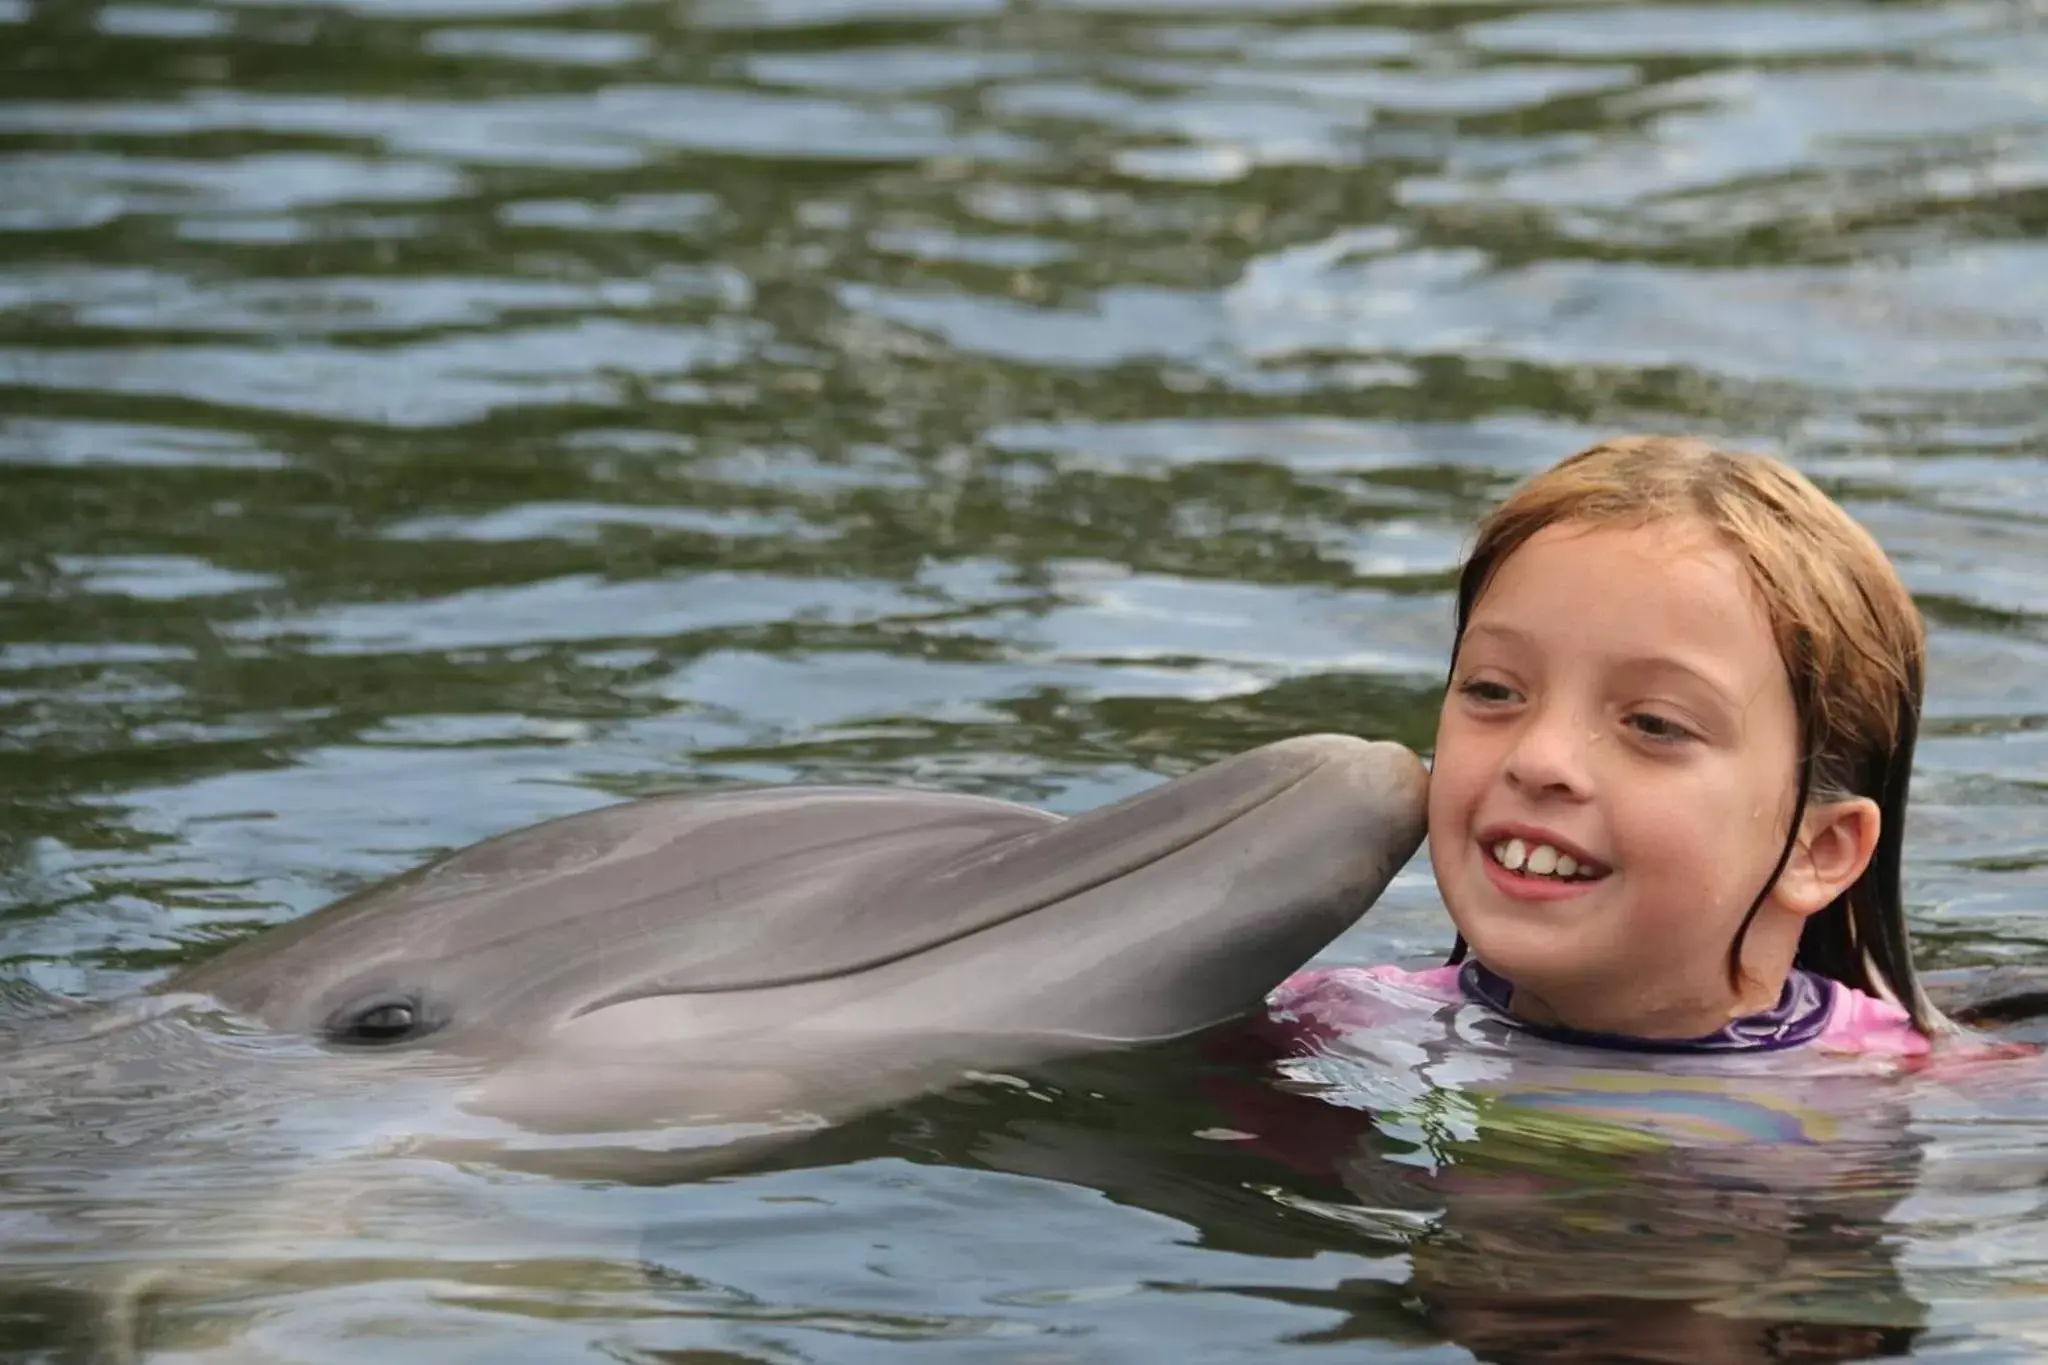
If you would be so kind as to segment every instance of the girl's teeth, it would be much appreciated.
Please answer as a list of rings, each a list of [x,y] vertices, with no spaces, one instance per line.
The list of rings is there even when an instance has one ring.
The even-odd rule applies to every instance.
[[[1551,846],[1542,844],[1532,847],[1523,839],[1513,838],[1493,846],[1491,853],[1495,860],[1506,869],[1536,876],[1574,877],[1581,868],[1575,857],[1561,853]]]

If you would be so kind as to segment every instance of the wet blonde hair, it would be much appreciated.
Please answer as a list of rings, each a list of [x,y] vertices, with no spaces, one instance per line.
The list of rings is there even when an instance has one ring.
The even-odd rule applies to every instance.
[[[1548,526],[1633,527],[1663,521],[1690,520],[1710,530],[1741,560],[1766,611],[1797,709],[1801,748],[1796,771],[1797,795],[1784,849],[1730,944],[1730,985],[1741,986],[1741,948],[1749,926],[1792,853],[1802,811],[1813,801],[1868,796],[1881,810],[1879,841],[1868,866],[1848,890],[1803,925],[1795,965],[1902,1005],[1923,1034],[1947,1027],[1924,993],[1913,966],[1899,885],[1904,818],[1924,688],[1925,630],[1917,609],[1887,556],[1868,532],[1797,470],[1763,455],[1725,450],[1698,439],[1633,435],[1583,449],[1522,485],[1484,520],[1459,580],[1452,666],[1473,607],[1507,556]],[[1466,949],[1461,937],[1450,960],[1461,961]]]

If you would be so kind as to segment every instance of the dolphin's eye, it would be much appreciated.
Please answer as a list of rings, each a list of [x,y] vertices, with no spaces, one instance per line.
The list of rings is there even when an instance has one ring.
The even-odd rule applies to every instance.
[[[381,994],[353,1002],[331,1015],[323,1030],[330,1042],[351,1045],[383,1045],[409,1040],[433,1031],[439,1023],[431,1018],[416,997],[393,994]]]
[[[410,1004],[394,1003],[375,1007],[358,1016],[352,1023],[351,1033],[366,1040],[391,1038],[411,1033],[416,1025],[416,1012]]]

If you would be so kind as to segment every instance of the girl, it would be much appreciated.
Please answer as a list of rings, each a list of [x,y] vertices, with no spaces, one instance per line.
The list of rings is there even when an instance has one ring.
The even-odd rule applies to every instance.
[[[1780,462],[1687,439],[1636,436],[1588,448],[1526,483],[1486,519],[1460,577],[1452,661],[1432,770],[1427,839],[1438,888],[1459,935],[1447,965],[1427,971],[1343,968],[1298,972],[1273,997],[1277,1018],[1339,1032],[1376,1022],[1403,997],[1474,1005],[1518,1031],[1565,1042],[1639,1051],[1710,1053],[1816,1048],[1835,1053],[1919,1055],[1950,1026],[1929,1002],[1914,972],[1900,896],[1900,848],[1923,685],[1926,636],[1914,603],[1876,541],[1803,476]]]

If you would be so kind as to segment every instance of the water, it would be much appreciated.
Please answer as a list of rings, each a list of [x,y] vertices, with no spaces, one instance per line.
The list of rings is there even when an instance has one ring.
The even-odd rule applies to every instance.
[[[1427,744],[1448,632],[1448,578],[1474,515],[1517,477],[1616,429],[1686,430],[1790,454],[1880,534],[1930,618],[1934,667],[1911,831],[1909,892],[1925,958],[1947,965],[2040,958],[2048,841],[2041,407],[2048,350],[2048,30],[2035,3],[1431,5],[944,0],[337,0],[289,5],[0,1],[0,1016],[123,994],[182,961],[456,844],[620,796],[740,779],[936,783],[1081,810],[1269,737],[1339,727]],[[1793,1178],[1645,1166],[1612,1198],[1554,1141],[1421,1134],[1321,1101],[1273,1120],[1279,1146],[1244,1139],[1248,1063],[1178,1054],[992,1082],[864,1120],[733,1177],[574,1181],[393,1159],[364,1179],[347,1147],[403,1109],[403,1097],[239,1094],[228,1079],[106,1099],[93,1138],[15,1105],[0,1136],[0,1360],[83,1359],[105,1284],[171,1247],[195,1266],[190,1283],[129,1302],[160,1360],[1221,1361],[1284,1359],[2033,1359],[2048,1331],[2042,1106],[1982,1078],[1888,1092],[1910,1129]],[[1419,864],[1332,960],[1429,953],[1447,938]],[[1582,1197],[1499,1204],[1451,1190],[1462,1168],[1561,1178]],[[257,1227],[289,1256],[236,1272]],[[1449,1172],[1419,1205],[1401,1172]]]

